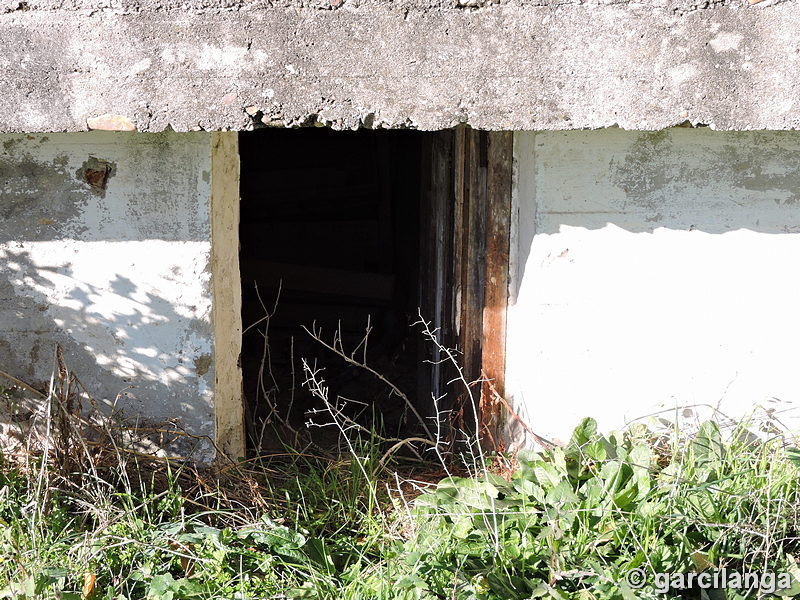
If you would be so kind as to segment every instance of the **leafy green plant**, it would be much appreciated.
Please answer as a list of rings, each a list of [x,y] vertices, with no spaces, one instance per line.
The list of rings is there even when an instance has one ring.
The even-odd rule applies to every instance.
[[[84,472],[80,488],[50,475],[41,461],[26,472],[5,463],[0,472],[0,597],[23,598],[189,600],[220,598],[413,599],[459,598],[480,600],[546,598],[585,600],[648,599],[662,597],[654,585],[656,574],[721,570],[791,572],[792,588],[774,592],[787,598],[800,594],[798,453],[779,436],[755,438],[744,425],[727,431],[709,421],[692,430],[653,431],[641,425],[603,436],[591,418],[580,423],[566,447],[517,453],[515,469],[446,477],[414,499],[394,495],[394,509],[385,488],[401,481],[381,468],[382,449],[368,440],[352,441],[356,455],[337,459],[299,454],[281,463],[255,461],[249,474],[261,474],[260,489],[270,499],[262,508],[222,501],[226,493],[222,483],[201,496],[187,492],[185,473],[168,465],[157,472],[131,466]],[[746,597],[745,590],[672,590],[686,598],[733,599]],[[633,589],[627,575],[636,568],[648,579],[642,589]]]
[[[667,449],[653,444],[657,437],[641,427],[603,437],[592,419],[585,419],[576,429],[568,446],[541,453],[523,451],[518,455],[519,467],[509,480],[494,476],[465,479],[449,478],[417,500],[418,535],[411,553],[432,597],[446,596],[454,584],[463,598],[632,598],[657,597],[653,591],[631,589],[625,575],[633,569],[644,568],[647,573],[679,573],[714,567],[762,572],[794,569],[796,587],[781,593],[800,593],[793,557],[798,553],[798,471],[794,452],[785,450],[780,438],[749,446],[739,428],[726,441],[715,422],[704,423],[692,437]]]

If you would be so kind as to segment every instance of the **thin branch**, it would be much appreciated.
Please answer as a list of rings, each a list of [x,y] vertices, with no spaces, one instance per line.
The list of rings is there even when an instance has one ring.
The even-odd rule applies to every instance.
[[[346,353],[343,348],[341,342],[341,337],[339,336],[337,345],[337,337],[335,334],[333,344],[328,343],[321,338],[321,331],[310,330],[303,325],[303,329],[315,340],[323,346],[336,354],[349,364],[362,369],[368,372],[390,388],[391,391],[402,399],[408,408],[414,415],[425,431],[431,441],[435,441],[434,437],[421,415],[405,393],[404,393],[395,385],[381,374],[375,370],[366,363],[355,359],[353,355]]]

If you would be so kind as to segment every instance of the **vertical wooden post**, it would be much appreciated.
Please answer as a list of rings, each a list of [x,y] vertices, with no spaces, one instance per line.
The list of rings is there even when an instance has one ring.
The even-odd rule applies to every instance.
[[[488,435],[493,436],[495,445],[500,443],[499,433],[502,423],[503,406],[495,394],[501,396],[505,395],[506,319],[508,300],[512,180],[513,132],[490,132],[488,142],[485,287],[482,320],[483,324],[482,371],[484,378],[481,396],[482,401],[481,412],[482,425]]]
[[[489,132],[460,128],[456,132],[453,167],[455,192],[454,218],[456,226],[454,249],[456,302],[455,318],[458,322],[458,339],[461,350],[464,376],[469,382],[485,381],[474,388],[473,397],[480,400],[481,434],[492,436],[490,443],[496,441],[501,422],[502,405],[493,393],[504,394],[506,312],[508,297],[509,240],[510,233],[513,138],[512,132]]]
[[[503,406],[494,393],[504,394],[506,310],[508,300],[509,252],[513,147],[513,134],[509,132],[486,132],[458,126],[450,137],[443,137],[441,132],[430,139],[423,157],[426,183],[425,204],[421,211],[423,239],[422,307],[435,327],[441,328],[442,343],[449,347],[457,346],[462,353],[460,357],[464,377],[470,384],[473,401],[480,403],[480,423],[474,423],[472,408],[464,404],[469,399],[461,384],[452,384],[449,391],[460,398],[452,408],[464,419],[455,426],[473,429],[477,426],[480,434],[489,437],[488,446],[497,446]],[[428,374],[435,394],[456,376],[450,367],[434,367]],[[425,356],[435,364],[440,356]]]
[[[482,311],[484,300],[485,276],[487,190],[487,133],[467,128],[464,154],[465,162],[463,219],[460,224],[462,230],[463,252],[460,256],[462,277],[461,294],[461,335],[464,373],[470,383],[481,378],[481,347],[483,342]]]
[[[438,341],[447,348],[452,344],[454,335],[451,322],[453,290],[453,158],[454,134],[451,130],[426,134],[423,149],[423,203],[420,210],[421,254],[420,272],[422,317],[431,323],[431,328],[437,332]],[[444,393],[447,365],[443,365],[440,351],[427,340],[420,340],[420,354],[426,366],[419,388],[419,408],[426,414],[433,416],[437,408],[442,410],[450,407],[444,406],[435,407],[431,397],[440,398]]]
[[[241,284],[239,264],[239,213],[240,209],[238,136],[237,132],[214,132],[212,136],[211,161],[211,214],[212,290],[213,304],[215,391],[214,390],[216,445],[226,456],[234,460],[245,455],[244,403],[240,360],[242,339],[241,304]]]
[[[494,132],[489,135],[488,156],[488,202],[486,234],[486,273],[483,318],[484,341],[482,355],[483,371],[491,380],[498,393],[504,394],[505,349],[506,329],[506,312],[508,300],[509,268],[509,246],[510,240],[513,134],[509,132]]]

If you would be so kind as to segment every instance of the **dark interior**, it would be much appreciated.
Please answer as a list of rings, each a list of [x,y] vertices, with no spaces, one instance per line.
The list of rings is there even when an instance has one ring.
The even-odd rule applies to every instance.
[[[298,429],[309,419],[308,411],[323,406],[302,384],[306,378],[301,359],[319,367],[331,400],[346,398],[346,413],[361,424],[380,427],[392,436],[411,427],[404,401],[369,373],[348,363],[313,339],[302,327],[321,329],[323,338],[330,344],[339,330],[344,351],[356,350],[370,324],[366,353],[367,364],[397,385],[413,403],[420,392],[419,343],[411,327],[416,319],[419,299],[422,133],[411,131],[372,131],[338,132],[321,128],[265,129],[240,134],[241,174],[241,262],[244,328],[242,364],[251,438],[261,445],[277,442],[275,428],[285,419]],[[268,336],[268,354],[265,359],[265,332]],[[316,415],[315,422],[325,421],[325,415]],[[276,307],[268,322],[262,319]],[[362,345],[355,357],[364,357]]]

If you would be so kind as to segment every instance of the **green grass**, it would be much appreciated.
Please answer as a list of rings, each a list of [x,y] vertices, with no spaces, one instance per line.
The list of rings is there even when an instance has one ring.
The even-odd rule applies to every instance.
[[[379,465],[384,449],[374,441],[354,444],[356,455],[335,459],[291,453],[204,472],[167,462],[138,462],[123,451],[76,462],[77,472],[62,474],[45,460],[23,465],[0,463],[0,597],[17,598],[143,598],[166,600],[229,598],[431,599],[601,599],[658,598],[655,574],[716,570],[790,572],[792,588],[778,593],[789,597],[800,596],[800,572],[795,561],[800,555],[800,457],[779,434],[756,441],[744,427],[722,430],[712,422],[691,431],[653,431],[638,425],[624,432],[601,435],[589,418],[580,424],[567,447],[540,452],[522,451],[515,457],[493,457],[496,468],[427,485],[416,498],[397,492],[402,478]],[[682,598],[746,598],[745,590],[683,590]],[[642,568],[649,585],[635,591],[626,581],[629,570]]]

